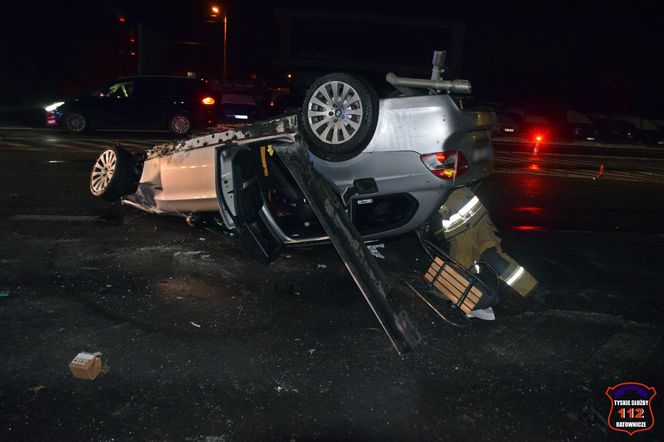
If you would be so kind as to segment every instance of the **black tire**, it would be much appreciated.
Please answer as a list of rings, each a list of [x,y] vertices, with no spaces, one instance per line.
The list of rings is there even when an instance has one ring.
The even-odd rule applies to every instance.
[[[109,201],[116,201],[123,196],[131,194],[136,191],[140,177],[140,172],[136,161],[131,153],[121,148],[114,147],[104,150],[95,162],[90,177],[90,191],[92,195]]]
[[[78,112],[66,112],[62,120],[63,128],[70,133],[78,134],[86,132],[89,128],[89,121],[82,113]]]
[[[378,119],[378,98],[374,89],[364,80],[358,77],[343,73],[332,73],[319,78],[307,91],[300,114],[300,121],[308,147],[313,154],[323,159],[334,162],[344,161],[354,157],[361,153],[371,140],[375,131]]]
[[[192,128],[192,122],[191,117],[185,114],[181,113],[172,116],[169,120],[168,125],[169,131],[175,135],[184,136],[190,133]]]

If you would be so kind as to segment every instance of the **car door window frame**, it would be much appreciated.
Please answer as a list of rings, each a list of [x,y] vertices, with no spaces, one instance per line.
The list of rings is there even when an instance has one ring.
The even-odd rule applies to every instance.
[[[134,91],[135,81],[124,81],[122,82],[118,82],[111,85],[107,88],[103,95],[104,97],[112,99],[126,99],[134,97]]]

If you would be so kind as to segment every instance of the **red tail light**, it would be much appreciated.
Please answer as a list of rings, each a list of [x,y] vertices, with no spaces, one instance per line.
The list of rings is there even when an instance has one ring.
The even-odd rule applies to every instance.
[[[210,105],[214,105],[216,101],[215,100],[215,99],[209,96],[205,96],[207,97],[202,98],[201,103],[202,101],[202,104],[210,106]]]
[[[470,166],[463,152],[459,151],[449,151],[430,154],[421,155],[421,160],[432,173],[439,178],[445,180],[451,180],[464,173],[470,168]]]

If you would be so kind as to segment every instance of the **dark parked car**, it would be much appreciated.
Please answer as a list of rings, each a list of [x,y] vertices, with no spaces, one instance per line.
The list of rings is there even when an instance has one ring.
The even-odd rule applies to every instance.
[[[631,124],[634,128],[636,137],[636,141],[640,143],[654,145],[661,144],[664,142],[664,138],[659,128],[651,121],[639,117],[627,116],[618,116],[613,119]]]
[[[660,134],[660,141],[657,142],[658,145],[664,145],[664,120],[652,120],[653,124],[657,127]]]
[[[599,141],[610,143],[634,143],[638,142],[638,137],[637,130],[631,122],[618,120],[600,116],[589,116],[598,129],[598,137]]]
[[[223,94],[221,98],[221,118],[223,121],[238,122],[253,122],[259,119],[263,115],[253,96],[248,95],[232,94]]]
[[[494,126],[493,135],[496,136],[515,136],[520,135],[521,131],[520,125],[512,118],[508,114],[503,111],[495,111],[496,115],[496,125]]]
[[[528,140],[536,141],[551,140],[555,134],[551,123],[546,117],[539,113],[535,113],[530,111],[523,111],[511,110],[505,113],[509,117],[519,126],[520,134]]]
[[[92,129],[166,129],[177,135],[185,135],[193,129],[206,127],[214,123],[216,111],[216,101],[205,81],[183,77],[167,76],[133,76],[124,77],[88,96],[80,97],[54,104],[46,108],[47,114],[47,122],[51,125],[59,125],[69,132],[79,133]]]
[[[570,110],[550,110],[543,113],[553,127],[553,132],[558,140],[565,141],[594,141],[598,140],[599,134],[599,130],[592,120],[582,113]]]

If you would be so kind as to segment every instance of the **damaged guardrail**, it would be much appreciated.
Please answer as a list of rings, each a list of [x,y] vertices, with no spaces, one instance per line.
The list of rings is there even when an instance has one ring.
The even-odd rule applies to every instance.
[[[275,150],[281,157],[304,194],[351,276],[375,315],[384,331],[399,354],[408,353],[416,347],[420,340],[420,336],[404,309],[396,315],[388,302],[387,295],[394,290],[387,281],[384,274],[364,243],[359,233],[351,221],[340,200],[323,177],[312,167],[307,147],[298,135],[294,143],[275,146]]]

